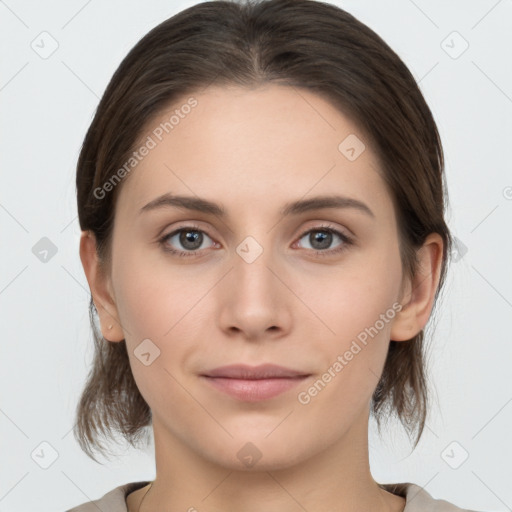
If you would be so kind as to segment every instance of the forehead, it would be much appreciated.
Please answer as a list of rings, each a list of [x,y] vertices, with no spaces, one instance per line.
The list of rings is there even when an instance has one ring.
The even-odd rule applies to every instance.
[[[120,195],[117,207],[119,213],[134,213],[156,196],[169,192],[201,196],[228,205],[232,198],[240,204],[259,204],[261,208],[276,201],[287,202],[309,194],[315,195],[336,192],[362,199],[369,194],[389,202],[385,185],[380,175],[379,161],[365,136],[351,120],[326,100],[310,91],[293,87],[273,84],[251,89],[246,88],[211,86],[201,92],[184,96],[159,113],[143,128],[138,147],[145,144],[152,147],[131,172]]]

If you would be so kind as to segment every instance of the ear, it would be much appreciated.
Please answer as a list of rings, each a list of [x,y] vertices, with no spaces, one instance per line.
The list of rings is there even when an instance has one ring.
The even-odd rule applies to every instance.
[[[89,231],[82,231],[80,242],[80,256],[84,270],[91,292],[93,300],[99,316],[102,335],[108,341],[118,342],[124,340],[124,334],[120,324],[117,310],[111,289],[111,284],[109,276],[106,276],[103,268],[101,267],[96,248],[96,242],[94,234]]]
[[[407,279],[403,287],[404,291],[400,302],[402,308],[395,317],[389,338],[394,341],[404,341],[412,339],[424,328],[430,316],[433,307],[435,295],[439,282],[443,253],[443,238],[437,233],[430,233],[421,248],[416,251],[419,263],[419,268],[413,279]]]

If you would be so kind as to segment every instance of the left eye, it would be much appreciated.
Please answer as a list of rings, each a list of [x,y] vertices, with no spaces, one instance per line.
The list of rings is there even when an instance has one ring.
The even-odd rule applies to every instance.
[[[320,227],[311,229],[302,234],[300,240],[306,237],[306,239],[310,244],[309,248],[318,253],[330,253],[337,252],[342,250],[351,243],[351,239],[347,236],[334,228],[326,227]],[[329,247],[332,243],[333,239],[333,235],[338,237],[342,242],[341,246],[331,250]],[[311,244],[316,244],[312,248]]]

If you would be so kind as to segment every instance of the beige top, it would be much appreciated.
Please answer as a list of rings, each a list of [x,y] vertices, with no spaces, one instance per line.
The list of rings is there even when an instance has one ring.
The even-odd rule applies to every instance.
[[[403,512],[478,512],[472,510],[462,509],[444,500],[432,498],[423,488],[411,483],[401,483],[397,484],[382,484],[385,490],[402,497],[406,498],[406,504]],[[66,511],[67,512],[97,512],[100,510],[106,512],[127,512],[126,497],[128,494],[148,485],[151,481],[140,481],[125,484],[115,488],[100,498],[94,501],[84,503]]]

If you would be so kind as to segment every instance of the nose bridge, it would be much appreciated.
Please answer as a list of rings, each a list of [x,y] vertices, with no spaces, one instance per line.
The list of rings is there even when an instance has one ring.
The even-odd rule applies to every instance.
[[[257,240],[256,236],[248,235],[239,243],[235,249],[234,262],[234,275],[235,287],[241,289],[246,294],[270,293],[274,285],[275,277],[269,268],[273,268],[272,256],[274,252],[270,244],[271,236],[267,236],[259,235]]]

